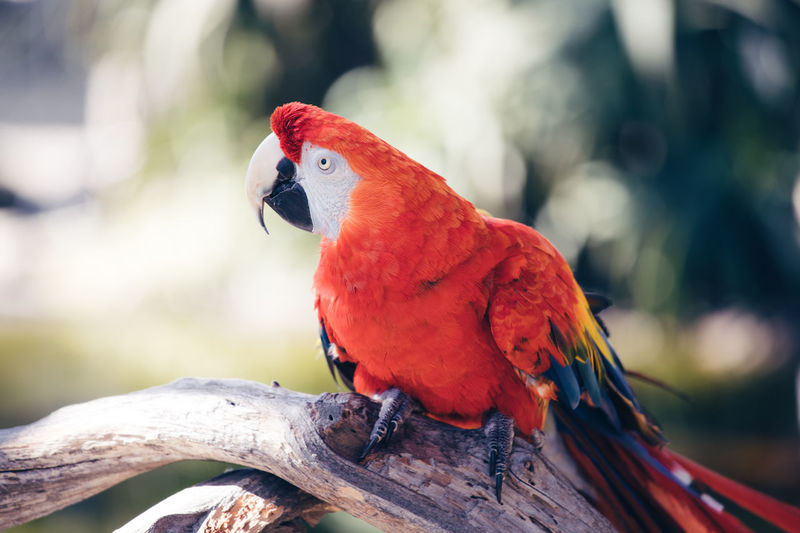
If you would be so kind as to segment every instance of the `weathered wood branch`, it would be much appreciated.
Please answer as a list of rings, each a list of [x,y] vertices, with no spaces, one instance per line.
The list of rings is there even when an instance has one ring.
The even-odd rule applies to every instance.
[[[30,425],[0,430],[0,528],[22,523],[82,500],[125,479],[171,462],[189,459],[221,460],[270,472],[303,491],[388,531],[480,531],[491,530],[603,532],[613,530],[607,521],[579,495],[553,465],[527,442],[517,438],[501,506],[491,497],[483,433],[460,430],[420,416],[412,416],[386,449],[368,457],[362,465],[354,462],[377,415],[377,405],[360,395],[344,394],[313,396],[248,381],[183,379],[167,385],[65,407]]]
[[[324,514],[338,510],[333,506],[306,493],[272,474],[248,468],[224,473],[212,479],[185,489],[160,502],[118,529],[115,533],[159,533],[163,532],[234,533],[306,533],[306,524],[315,525]]]

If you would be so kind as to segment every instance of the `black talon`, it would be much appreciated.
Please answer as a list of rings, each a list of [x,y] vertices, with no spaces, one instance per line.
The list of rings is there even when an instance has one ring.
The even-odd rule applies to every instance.
[[[489,473],[490,477],[494,477],[495,483],[495,492],[498,503],[502,504],[501,495],[503,481],[506,470],[506,463],[510,456],[512,449],[514,433],[514,426],[513,419],[504,415],[499,412],[494,412],[488,418],[484,427],[485,434],[488,438],[489,452]]]
[[[388,427],[386,434],[384,438],[384,444],[388,443],[394,433],[394,431],[398,428],[398,424],[397,420],[394,419],[396,418],[392,418]]]
[[[410,398],[403,392],[398,389],[393,388],[386,391],[378,396],[381,403],[381,407],[378,418],[374,426],[370,435],[370,440],[360,455],[358,461],[363,461],[369,453],[380,446],[385,446],[399,426],[411,411],[412,404]]]
[[[377,438],[371,438],[367,445],[363,450],[359,456],[358,460],[359,462],[363,461],[366,457],[373,449],[380,440]]]

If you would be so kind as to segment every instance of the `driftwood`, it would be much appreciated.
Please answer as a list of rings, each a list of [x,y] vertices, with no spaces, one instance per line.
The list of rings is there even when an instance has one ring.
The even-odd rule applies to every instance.
[[[260,533],[265,531],[287,533],[291,532],[306,533],[306,524],[315,525],[323,515],[338,509],[324,502],[271,474],[253,469],[240,469],[222,474],[210,480],[185,489],[155,505],[115,532],[122,533],[195,532],[210,533],[225,532],[248,533]]]
[[[167,385],[65,407],[30,425],[0,430],[0,529],[23,523],[82,500],[132,476],[178,460],[203,459],[233,463],[268,472],[286,482],[254,472],[232,473],[171,497],[123,527],[122,531],[229,531],[291,530],[297,518],[312,521],[335,506],[387,531],[562,531],[599,533],[613,530],[607,521],[579,495],[557,468],[527,441],[516,439],[501,506],[491,495],[483,432],[460,430],[417,415],[411,416],[387,447],[358,464],[355,460],[377,415],[377,405],[359,394],[307,395],[278,387],[238,380],[183,379]]]

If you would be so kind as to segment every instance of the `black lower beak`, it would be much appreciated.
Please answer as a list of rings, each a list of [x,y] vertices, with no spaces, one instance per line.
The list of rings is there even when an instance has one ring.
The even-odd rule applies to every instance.
[[[263,201],[277,213],[282,218],[291,224],[301,229],[311,232],[313,228],[313,223],[311,218],[307,195],[301,185],[292,179],[278,182],[272,191],[268,196],[264,197]],[[263,226],[263,216],[262,221]]]
[[[263,216],[263,200],[262,198],[262,203],[258,210],[258,219],[261,226],[267,234],[268,235],[269,235],[269,231],[266,227]]]

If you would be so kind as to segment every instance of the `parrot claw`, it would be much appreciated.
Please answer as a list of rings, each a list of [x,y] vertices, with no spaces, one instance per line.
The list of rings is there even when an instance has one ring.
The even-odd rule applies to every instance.
[[[363,461],[366,457],[376,446],[379,442],[379,438],[375,437],[370,439],[370,440],[361,453],[358,458],[358,462]]]
[[[485,433],[488,439],[489,451],[489,473],[490,477],[494,477],[495,487],[495,492],[498,503],[502,504],[501,495],[503,482],[507,466],[507,462],[511,454],[514,435],[514,423],[512,418],[506,416],[501,413],[496,411],[489,416],[484,427]]]
[[[539,452],[543,449],[545,442],[545,434],[542,430],[534,429],[530,436],[532,443]]]
[[[410,398],[407,394],[396,388],[392,388],[382,393],[378,396],[381,406],[378,418],[371,432],[369,441],[360,455],[358,459],[359,462],[363,461],[369,453],[381,446],[385,446],[396,431],[411,411],[412,407],[412,403]]]
[[[497,472],[495,475],[495,492],[498,503],[502,504],[501,498],[501,494],[503,481],[503,473]]]

